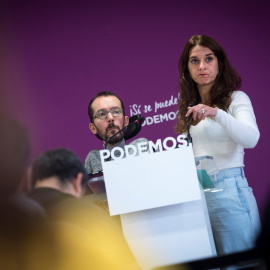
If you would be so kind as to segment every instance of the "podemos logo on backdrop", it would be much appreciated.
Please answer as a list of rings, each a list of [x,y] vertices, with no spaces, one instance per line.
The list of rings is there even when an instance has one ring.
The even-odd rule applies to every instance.
[[[151,115],[145,117],[145,120],[142,126],[163,123],[165,121],[172,121],[176,119],[178,111],[165,112],[167,113],[159,114],[158,112],[162,109],[173,106],[176,106],[178,101],[178,97],[174,97],[172,94],[169,100],[161,101],[163,102],[154,101],[154,105],[143,105],[133,104],[129,106],[130,110],[130,116],[132,117],[133,115],[140,114],[149,114]]]

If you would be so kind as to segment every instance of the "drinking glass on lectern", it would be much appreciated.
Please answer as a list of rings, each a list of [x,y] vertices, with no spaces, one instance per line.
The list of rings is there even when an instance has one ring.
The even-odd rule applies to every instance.
[[[96,173],[89,175],[88,185],[89,187],[97,197],[98,197],[99,201],[108,212],[109,210],[107,198],[106,189],[103,174],[103,172],[99,172],[97,173]]]
[[[219,192],[225,189],[226,185],[224,181],[219,181],[219,179],[216,175],[220,172],[212,156],[201,156],[199,157],[195,157],[196,168],[197,170],[198,179],[205,192]]]

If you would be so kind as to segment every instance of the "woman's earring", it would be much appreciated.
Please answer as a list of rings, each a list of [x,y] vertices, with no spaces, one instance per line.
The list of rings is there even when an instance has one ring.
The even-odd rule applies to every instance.
[[[217,77],[219,74],[219,66],[218,68]]]

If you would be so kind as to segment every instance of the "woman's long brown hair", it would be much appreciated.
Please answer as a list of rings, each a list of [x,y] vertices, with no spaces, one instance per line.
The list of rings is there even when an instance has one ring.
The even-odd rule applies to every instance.
[[[233,91],[240,89],[241,85],[241,78],[237,72],[232,67],[223,48],[213,39],[205,35],[197,35],[191,37],[189,41],[187,42],[179,60],[178,68],[180,73],[179,78],[180,94],[178,102],[178,109],[179,109],[177,117],[178,121],[175,127],[176,134],[186,132],[186,117],[185,117],[189,103],[193,102],[195,105],[201,103],[201,100],[196,83],[192,79],[189,73],[188,66],[189,57],[190,51],[194,46],[198,45],[209,48],[214,53],[218,60],[219,73],[213,86],[210,91],[210,104],[205,104],[212,107],[217,107],[225,111],[227,111],[231,101],[231,95]],[[190,118],[190,124],[192,125],[194,119]]]

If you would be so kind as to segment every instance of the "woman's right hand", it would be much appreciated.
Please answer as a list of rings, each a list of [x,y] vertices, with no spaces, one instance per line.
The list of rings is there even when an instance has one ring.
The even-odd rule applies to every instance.
[[[216,108],[211,107],[203,104],[199,104],[197,105],[192,107],[188,107],[188,111],[186,115],[184,116],[189,117],[192,113],[192,117],[194,121],[199,120],[203,120],[207,117],[212,118],[214,118],[217,114],[218,109]]]

